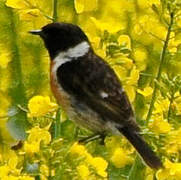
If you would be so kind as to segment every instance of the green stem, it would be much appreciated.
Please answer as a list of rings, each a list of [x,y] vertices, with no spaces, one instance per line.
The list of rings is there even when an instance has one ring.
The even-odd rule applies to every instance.
[[[158,71],[156,78],[156,80],[159,82],[160,81],[163,68],[163,67],[165,63],[165,58],[166,52],[168,45],[170,37],[171,30],[173,23],[174,17],[174,13],[172,13],[174,12],[170,13],[170,22],[167,33],[165,42],[163,47],[162,52],[160,56],[160,63]],[[158,85],[154,82],[154,89],[153,93],[152,98],[149,109],[146,120],[146,122],[148,122],[151,116],[153,111],[154,105],[155,102],[158,89]]]
[[[54,139],[56,139],[60,137],[61,133],[61,119],[60,118],[61,112],[60,107],[57,111],[56,115],[56,119],[54,125]]]
[[[23,79],[22,67],[21,62],[21,56],[20,56],[18,39],[17,30],[17,24],[18,20],[16,15],[11,8],[9,8],[5,7],[9,18],[9,29],[11,30],[9,33],[10,40],[9,41],[11,45],[12,56],[12,60],[9,66],[10,67],[12,80],[11,85],[9,89],[9,95],[11,98],[12,105],[9,109],[9,111],[10,111],[14,110],[18,112],[13,116],[9,117],[7,124],[8,130],[9,130],[11,135],[16,139],[25,139],[26,135],[26,129],[28,128],[29,124],[27,120],[27,115],[25,112],[21,111],[17,111],[17,108],[16,108],[18,104],[23,105],[27,103],[27,101],[24,84]]]
[[[58,18],[57,8],[58,6],[58,0],[54,0],[53,3],[53,22],[57,22]]]
[[[171,94],[171,95],[169,107],[168,111],[168,115],[167,116],[168,122],[170,122],[171,118],[172,107],[171,109],[174,98],[174,93]]]
[[[137,153],[135,160],[134,164],[133,164],[128,176],[127,180],[144,180],[144,175],[145,175],[144,173],[145,169],[145,165],[143,164],[141,159],[140,158],[138,154]]]
[[[61,123],[60,116],[61,112],[60,108],[57,110],[55,123],[53,125],[53,138],[56,139],[60,137],[61,133]],[[58,18],[58,14],[57,9],[58,11],[57,7],[58,9],[58,0],[53,0],[53,17],[52,21],[55,22],[57,22]]]

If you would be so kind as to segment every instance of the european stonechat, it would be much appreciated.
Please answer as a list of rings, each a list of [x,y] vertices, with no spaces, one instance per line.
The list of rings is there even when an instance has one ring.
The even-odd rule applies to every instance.
[[[131,105],[125,92],[121,85],[121,83],[113,70],[102,58],[95,54],[91,45],[87,37],[80,27],[72,24],[64,23],[52,23],[45,26],[40,30],[33,30],[29,32],[35,35],[38,35],[42,38],[49,53],[51,61],[50,73],[51,87],[53,93],[57,101],[68,115],[70,119],[74,121],[79,125],[91,130],[96,133],[103,134],[108,134],[108,133],[120,135],[122,133],[135,148],[147,164],[152,168],[157,169],[162,167],[162,164],[160,160],[141,136],[140,133],[140,129],[136,121]]]

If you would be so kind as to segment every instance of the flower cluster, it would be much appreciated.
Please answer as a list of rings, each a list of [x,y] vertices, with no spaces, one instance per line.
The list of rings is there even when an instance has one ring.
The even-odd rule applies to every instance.
[[[168,0],[164,1],[158,0],[123,0],[119,1],[93,0],[49,1],[27,0],[1,0],[0,5],[0,94],[0,137],[1,141],[0,148],[0,179],[5,180],[61,179],[103,180],[110,179],[123,179],[156,180],[179,180],[181,175],[181,160],[180,156],[181,142],[180,136],[181,130],[181,55],[180,51],[181,47],[181,4],[180,0]],[[70,121],[63,110],[59,110],[58,106],[54,101],[49,86],[49,61],[48,54],[39,38],[30,36],[27,32],[32,29],[39,29],[46,24],[57,21],[67,22],[77,24],[82,28],[88,37],[96,54],[102,57],[116,73],[133,106],[138,123],[141,124],[142,134],[164,163],[164,168],[156,172],[148,168],[139,159],[134,149],[125,138],[116,136],[106,137],[104,142],[105,146],[101,145],[98,141],[82,144],[76,143],[79,137],[91,135],[88,131],[78,128]]]

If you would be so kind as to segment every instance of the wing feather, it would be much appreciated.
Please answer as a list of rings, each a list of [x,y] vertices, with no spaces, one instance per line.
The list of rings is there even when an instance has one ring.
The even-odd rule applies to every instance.
[[[94,110],[96,112],[101,115],[104,120],[110,120],[116,123],[121,126],[132,126],[135,130],[139,129],[134,119],[134,114],[130,103],[127,96],[122,87],[121,84],[116,75],[109,65],[100,58],[92,53],[89,54],[80,58],[66,63],[59,67],[57,74],[59,83],[61,83],[62,87],[79,101],[84,103]],[[107,95],[103,97],[101,94],[102,92]]]

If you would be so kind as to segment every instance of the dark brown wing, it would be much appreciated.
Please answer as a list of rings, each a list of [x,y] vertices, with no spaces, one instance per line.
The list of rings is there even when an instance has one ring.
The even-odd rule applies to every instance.
[[[109,65],[100,58],[90,51],[88,54],[78,59],[73,60],[62,65],[59,68],[57,72],[58,80],[61,84],[65,91],[71,94],[79,101],[87,105],[96,112],[101,115],[101,116],[105,121],[109,120],[114,122],[122,127],[123,126],[133,127],[135,130],[139,129],[133,117],[134,115],[130,104],[126,94],[122,88],[121,84],[118,79],[114,72],[109,66]]]

